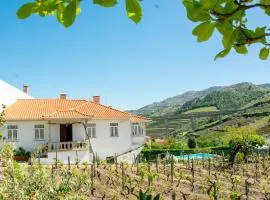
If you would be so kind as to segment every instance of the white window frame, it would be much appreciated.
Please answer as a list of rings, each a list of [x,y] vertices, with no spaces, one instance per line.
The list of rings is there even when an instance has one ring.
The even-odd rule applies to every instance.
[[[45,128],[44,124],[37,124],[35,125],[34,126],[34,131],[35,129],[34,136],[34,140],[39,141],[43,141],[45,138]]]
[[[18,126],[16,125],[8,125],[7,128],[7,137],[8,141],[18,141]]]
[[[138,123],[133,123],[132,126],[132,135],[133,137],[137,137],[138,135]]]
[[[88,124],[87,129],[87,134],[89,138],[96,138],[97,137],[96,134],[96,124],[92,123],[93,124]]]
[[[110,136],[113,137],[119,137],[119,134],[118,123],[110,123]]]
[[[144,132],[144,129],[142,124],[137,123],[133,123],[132,126],[132,136],[135,137],[139,137],[143,136]]]

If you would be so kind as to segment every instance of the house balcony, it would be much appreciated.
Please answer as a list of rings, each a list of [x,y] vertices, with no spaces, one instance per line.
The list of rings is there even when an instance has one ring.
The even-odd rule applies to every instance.
[[[89,150],[89,145],[88,140],[84,140],[80,141],[76,141],[60,142],[52,142],[48,143],[48,152],[52,152],[59,151],[57,152],[70,151],[84,151]]]

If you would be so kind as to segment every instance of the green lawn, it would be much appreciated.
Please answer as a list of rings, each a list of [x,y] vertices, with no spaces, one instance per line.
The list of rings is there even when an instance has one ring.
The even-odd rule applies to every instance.
[[[209,106],[207,107],[202,107],[186,111],[184,114],[198,113],[201,112],[214,112],[219,110],[214,106]]]

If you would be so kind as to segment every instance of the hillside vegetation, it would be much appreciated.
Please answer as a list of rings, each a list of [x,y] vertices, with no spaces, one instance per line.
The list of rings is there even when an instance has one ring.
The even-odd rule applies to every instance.
[[[173,115],[178,112],[184,112],[189,110],[198,108],[202,107],[215,106],[218,110],[222,110],[222,111],[238,109],[250,102],[264,97],[264,95],[270,92],[270,84],[256,85],[249,83],[241,83],[224,87],[219,86],[211,87],[207,89],[200,91],[190,91],[183,93],[183,94],[168,98],[162,101],[153,103],[145,106],[137,110],[133,110],[129,111],[134,113],[152,117],[164,116]]]
[[[217,90],[221,88],[222,87],[212,87],[202,91],[189,91],[177,96],[171,97],[159,102],[155,102],[151,104],[145,106],[137,110],[132,110],[128,112],[132,112],[136,114],[140,114],[142,115],[155,117],[158,116],[164,116],[170,114],[171,114],[177,111],[181,108],[183,104],[196,98],[201,98],[212,92]]]
[[[196,98],[183,104],[181,110],[185,111],[188,110],[201,107],[211,106],[215,106],[217,109],[222,110],[235,110],[239,109],[243,106],[252,101],[262,97],[270,91],[267,90],[259,87],[252,84],[242,83],[244,84],[238,84],[233,86],[222,88],[221,90],[215,91],[209,94],[202,98]]]
[[[224,145],[224,138],[226,138],[226,134],[224,130],[228,127],[242,127],[246,126],[254,129],[266,137],[267,141],[270,141],[270,94],[268,85],[258,86],[248,83],[238,84],[214,90],[203,97],[191,100],[183,104],[180,109],[173,113],[170,113],[162,116],[152,117],[153,121],[147,127],[147,134],[154,138],[169,136],[173,136],[178,138],[183,141],[187,141],[188,137],[195,136],[198,146],[203,148],[206,147],[220,146]]]
[[[219,110],[214,106],[207,106],[205,107],[201,107],[189,110],[184,113],[185,114],[195,113],[202,112],[214,112]]]

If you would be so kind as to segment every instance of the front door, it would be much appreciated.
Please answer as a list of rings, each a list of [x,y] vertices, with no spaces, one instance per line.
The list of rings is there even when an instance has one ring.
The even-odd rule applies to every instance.
[[[72,124],[60,124],[60,142],[65,142],[72,141]]]

